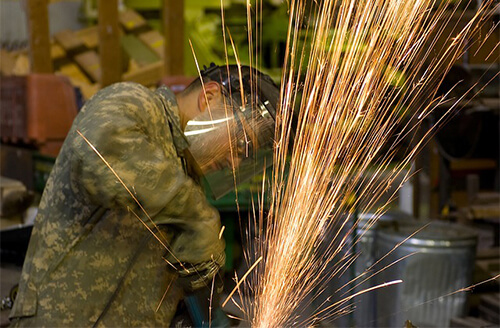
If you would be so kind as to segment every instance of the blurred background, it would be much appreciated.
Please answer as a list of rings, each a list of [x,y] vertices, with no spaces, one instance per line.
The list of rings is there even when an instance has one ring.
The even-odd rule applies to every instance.
[[[200,65],[226,64],[226,49],[222,32],[222,19],[234,42],[239,61],[250,65],[250,53],[256,66],[268,74],[279,84],[285,52],[288,21],[286,1],[264,0],[260,9],[253,8],[252,26],[259,26],[258,42],[249,50],[246,0],[223,0],[223,18],[220,0],[0,0],[0,137],[0,179],[1,326],[8,325],[8,314],[15,292],[40,197],[56,157],[74,118],[85,102],[101,88],[118,81],[135,81],[153,89],[164,83],[177,93],[183,90],[198,74],[195,58]],[[500,60],[498,12],[469,39],[470,46],[444,78],[437,95],[443,95],[453,88],[450,96],[457,99],[473,87],[475,97],[462,99],[461,110],[434,136],[407,170],[411,175],[377,225],[367,232],[360,225],[350,237],[351,242],[360,241],[351,251],[361,252],[361,257],[341,278],[332,282],[304,313],[318,309],[326,298],[333,297],[339,287],[364,271],[415,230],[430,222],[429,226],[380,263],[381,267],[415,251],[420,254],[401,262],[366,282],[360,288],[366,288],[385,281],[402,278],[406,284],[367,294],[354,300],[355,311],[340,318],[318,323],[323,326],[344,327],[401,327],[408,318],[417,326],[492,327],[500,326],[500,300],[499,279],[493,279],[469,292],[442,297],[461,288],[489,279],[500,273],[500,211],[499,168]],[[262,175],[238,187],[239,214],[234,192],[211,202],[221,213],[227,245],[223,300],[235,285],[232,279],[234,270],[241,276],[249,268],[243,257],[247,236],[253,237],[247,217],[262,185]],[[431,59],[440,55],[449,40],[474,14],[481,0],[453,12],[450,7],[448,24],[441,23],[444,33],[431,48]],[[196,326],[207,326],[206,305],[186,302]],[[433,126],[448,108],[446,104],[435,110],[420,133]],[[222,315],[220,326],[236,326],[240,323]],[[227,43],[228,62],[235,63],[235,50]],[[238,309],[229,307],[220,311],[239,317]],[[372,213],[358,213],[362,223],[370,220]],[[410,139],[404,147],[412,147]],[[398,81],[388,81],[396,86]]]

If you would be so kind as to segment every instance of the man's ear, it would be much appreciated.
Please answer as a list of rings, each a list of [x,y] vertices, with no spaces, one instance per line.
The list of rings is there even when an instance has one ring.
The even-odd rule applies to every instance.
[[[199,93],[198,98],[198,106],[201,112],[204,112],[208,107],[211,104],[218,100],[221,96],[221,88],[218,82],[213,81],[209,81],[204,83],[204,87],[202,86]]]

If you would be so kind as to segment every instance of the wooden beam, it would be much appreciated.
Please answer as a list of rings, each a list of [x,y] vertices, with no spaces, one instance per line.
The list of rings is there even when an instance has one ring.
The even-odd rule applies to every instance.
[[[163,19],[163,29],[165,38],[164,47],[165,45],[164,58],[164,70],[165,75],[184,75],[184,0],[163,0],[163,7],[162,11]]]
[[[98,0],[98,14],[99,36],[100,43],[99,48],[100,56],[101,78],[101,86],[104,87],[113,83],[121,81],[121,71],[122,67],[121,62],[122,58],[121,54],[119,25],[118,14],[118,0]]]
[[[30,51],[29,55],[31,67],[31,72],[36,73],[45,73],[49,74],[53,72],[53,67],[50,52],[49,20],[48,13],[48,0],[28,0],[27,12],[28,22],[29,41]]]

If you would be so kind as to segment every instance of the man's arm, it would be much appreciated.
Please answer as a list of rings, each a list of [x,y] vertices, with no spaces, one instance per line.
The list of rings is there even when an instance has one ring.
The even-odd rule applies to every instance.
[[[173,145],[169,128],[160,104],[156,103],[152,92],[142,87],[131,84],[119,84],[105,90],[86,105],[85,113],[78,118],[72,131],[73,145],[73,161],[74,184],[92,203],[108,208],[132,208],[142,219],[146,219],[127,189],[131,192],[156,224],[166,224],[175,230],[175,236],[171,246],[177,260],[193,264],[210,261],[214,258],[219,258],[224,249],[224,242],[218,238],[221,227],[218,213],[207,201],[203,191],[183,171]],[[94,147],[104,159],[101,159],[88,143]],[[78,134],[79,130],[89,143]],[[112,172],[111,167],[119,178]]]

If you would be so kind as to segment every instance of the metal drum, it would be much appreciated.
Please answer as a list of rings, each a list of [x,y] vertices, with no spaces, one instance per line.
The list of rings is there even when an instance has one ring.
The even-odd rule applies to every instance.
[[[326,305],[334,303],[344,298],[371,287],[375,286],[374,277],[368,278],[374,271],[364,273],[376,260],[374,249],[374,243],[376,232],[378,227],[397,222],[413,221],[415,219],[410,215],[397,210],[390,210],[379,217],[376,223],[370,229],[367,225],[374,215],[373,213],[364,213],[360,215],[356,223],[354,219],[348,223],[340,233],[341,236],[348,234],[353,224],[357,225],[351,234],[347,236],[346,245],[337,257],[337,261],[343,257],[349,255],[358,254],[359,256],[349,268],[341,275],[337,276],[332,280],[321,294],[316,296],[317,297],[313,303],[317,310],[321,310]],[[360,295],[352,299],[349,303],[355,307],[353,312],[328,320],[322,324],[329,327],[373,327],[376,322],[375,302],[376,301],[374,292],[368,292]],[[336,244],[336,242],[325,237],[324,246]],[[335,236],[334,232],[324,234],[327,236]],[[335,259],[329,266],[332,271]],[[352,290],[345,295],[342,294],[348,290]],[[361,278],[354,280],[357,277]]]
[[[377,261],[374,243],[377,230],[394,222],[410,222],[416,219],[403,211],[392,210],[387,212],[380,216],[375,224],[369,229],[370,220],[373,220],[374,213],[364,213],[360,215],[356,230],[356,238],[360,240],[354,246],[354,251],[360,256],[354,263],[354,277],[359,277],[364,274],[362,278],[356,280],[354,285],[366,279],[362,284],[355,288],[354,293],[360,292],[365,289],[375,286],[375,277],[368,278],[373,274],[373,271],[364,273]],[[354,327],[370,327],[374,326],[376,321],[375,302],[376,302],[375,293],[367,292],[353,299],[356,307],[353,313],[354,319]]]
[[[376,292],[376,300],[377,326],[382,327],[403,327],[405,320],[411,320],[413,324],[419,327],[448,327],[452,317],[467,315],[467,293],[453,293],[472,284],[472,277],[477,239],[476,235],[464,226],[435,221],[431,223],[394,250],[393,248],[425,225],[413,223],[396,224],[378,229],[375,242],[377,257],[380,258],[392,251],[380,264],[377,269],[381,269],[410,254],[415,253],[403,260],[394,264],[377,275],[375,279],[377,284],[402,279],[403,283],[380,289]]]

